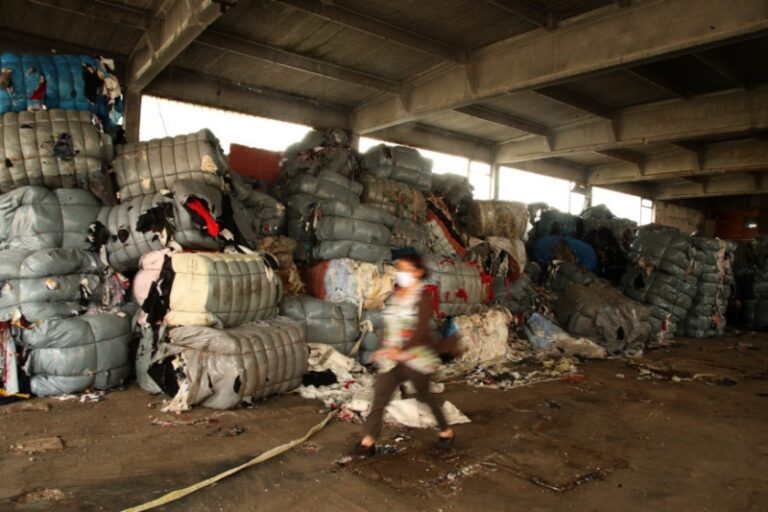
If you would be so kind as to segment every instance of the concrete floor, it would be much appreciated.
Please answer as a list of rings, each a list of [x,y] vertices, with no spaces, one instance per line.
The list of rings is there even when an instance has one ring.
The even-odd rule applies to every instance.
[[[768,335],[747,334],[712,340],[681,340],[677,346],[647,353],[641,362],[654,367],[658,378],[638,380],[639,370],[621,359],[582,364],[583,382],[555,381],[505,392],[451,384],[445,395],[474,421],[458,427],[458,443],[454,451],[443,455],[432,450],[433,432],[387,429],[384,437],[407,433],[401,453],[354,461],[340,468],[335,463],[355,441],[359,426],[335,420],[305,445],[159,510],[170,511],[345,510],[484,510],[760,511],[768,509]],[[323,418],[319,404],[292,396],[277,397],[251,409],[232,411],[195,410],[179,417],[160,413],[157,400],[134,386],[126,391],[110,393],[98,404],[37,400],[0,407],[0,454],[3,477],[0,482],[0,511],[28,511],[120,510],[198,481],[240,463],[265,450],[298,437]],[[65,449],[31,455],[18,453],[11,447],[49,436],[61,436]],[[169,427],[151,424],[155,418],[199,422]],[[56,501],[40,501],[28,492],[48,488]],[[246,430],[232,438],[220,435],[237,424]]]

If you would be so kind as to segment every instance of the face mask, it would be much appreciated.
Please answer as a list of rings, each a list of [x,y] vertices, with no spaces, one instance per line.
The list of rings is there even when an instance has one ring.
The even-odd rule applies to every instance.
[[[408,288],[416,283],[416,278],[409,272],[396,271],[395,274],[395,281],[398,286],[402,288]]]

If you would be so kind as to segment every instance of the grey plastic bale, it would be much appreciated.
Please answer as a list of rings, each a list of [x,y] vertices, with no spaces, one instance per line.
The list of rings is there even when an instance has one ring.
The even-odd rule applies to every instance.
[[[273,197],[257,190],[250,186],[242,178],[232,175],[233,194],[237,197],[238,203],[247,219],[253,232],[260,236],[272,236],[281,234],[285,227],[285,205]]]
[[[694,253],[690,237],[672,229],[660,229],[654,226],[650,226],[638,230],[637,238],[631,244],[629,254],[630,261],[636,263],[641,262],[645,265],[649,265],[666,273],[678,276],[684,276],[690,272]]]
[[[600,283],[589,286],[578,284],[572,285],[560,294],[554,308],[554,312],[559,322],[570,334],[589,337],[604,347],[612,354],[641,352],[651,337],[649,322],[650,314],[649,308],[625,296],[615,288]]]
[[[52,109],[32,112],[6,113],[2,115],[0,134],[0,192],[6,192],[22,186],[45,186],[51,188],[87,188],[90,178],[103,175],[102,171],[111,153],[111,141],[100,133],[93,122],[94,115],[90,112]]]
[[[217,251],[223,245],[218,240],[208,235],[193,219],[190,213],[184,205],[189,198],[194,197],[205,201],[214,216],[220,215],[223,209],[221,192],[200,182],[182,180],[175,183],[172,189],[173,195],[156,194],[137,197],[116,206],[106,206],[101,209],[98,219],[107,229],[109,237],[105,245],[110,265],[120,272],[137,270],[141,256],[149,252],[159,250],[166,246],[168,241],[173,240],[185,249]],[[141,219],[149,212],[161,212],[166,205],[170,212],[168,218],[163,214],[171,227],[165,235],[169,240],[164,240],[161,232],[165,226],[152,225],[157,231],[147,229],[141,230]]]
[[[438,310],[435,312],[437,316],[442,317],[471,314],[476,312],[481,308],[484,297],[483,285],[479,269],[475,266],[459,260],[443,259],[430,259],[426,260],[429,271],[428,285],[434,286],[439,302]]]
[[[318,343],[330,345],[343,354],[348,354],[359,337],[360,333],[359,326],[358,307],[351,303],[331,303],[306,295],[300,295],[285,298],[280,305],[280,314],[298,321],[304,327],[306,343]]]
[[[359,204],[363,188],[361,184],[332,171],[324,170],[315,175],[305,174],[290,177],[283,175],[280,182],[275,189],[275,196],[283,200],[288,208],[289,217],[303,216],[307,214],[307,205],[322,200],[338,200],[350,204]],[[303,206],[289,200],[294,196],[312,197],[312,201],[304,199]]]
[[[102,282],[105,267],[95,253],[71,248],[58,248],[33,251],[21,249],[11,249],[0,252],[0,321],[12,320],[19,313],[30,322],[55,318],[69,317],[82,313],[87,309],[89,301],[98,302],[103,295]]]
[[[726,324],[726,312],[731,291],[731,285],[734,281],[731,263],[734,257],[734,246],[726,241],[697,237],[693,237],[692,243],[695,250],[693,261],[693,274],[698,280],[697,289],[692,304],[683,323],[685,336],[700,338],[720,335],[724,332]]]
[[[276,272],[271,269],[261,253],[244,254],[224,253],[190,253],[176,253],[170,257],[174,276],[169,298],[169,308],[165,321],[172,326],[214,326],[226,328],[272,318],[277,314],[278,305],[282,297],[282,282]]]
[[[531,280],[527,274],[522,274],[516,281],[512,282],[502,276],[494,276],[492,282],[493,293],[495,302],[507,308],[511,313],[516,314],[527,313],[535,310],[535,303],[536,293],[532,285]]]
[[[401,146],[389,146],[381,144],[369,149],[363,156],[363,167],[367,172],[376,176],[401,182],[412,186],[422,193],[429,192],[432,186],[432,161],[422,157],[417,149]]]
[[[426,216],[426,202],[423,195],[417,190],[406,184],[368,174],[362,177],[363,192],[361,198],[362,204],[380,209],[402,220],[423,224]]]
[[[194,133],[116,146],[116,157],[113,163],[113,169],[119,189],[120,200],[126,201],[132,198],[155,193],[171,188],[179,180],[199,181],[218,189],[223,189],[223,175],[228,172],[229,166],[217,139],[210,130],[205,129]]]
[[[363,310],[360,321],[362,327],[366,322],[370,322],[371,330],[362,335],[361,343],[359,351],[357,355],[358,361],[364,364],[369,364],[375,351],[379,349],[381,345],[381,341],[384,335],[385,323],[384,324],[383,310]]]
[[[551,289],[556,292],[560,292],[564,291],[571,286],[575,284],[579,284],[586,285],[597,282],[598,278],[595,274],[584,269],[577,264],[572,262],[565,261],[558,264],[554,264],[550,266],[548,277],[548,284]]]
[[[324,260],[340,258],[350,258],[373,263],[390,259],[391,255],[390,243],[392,236],[391,229],[397,221],[395,217],[381,210],[363,205],[352,205],[336,201],[325,201],[317,207],[313,233],[319,244],[314,247],[312,253],[314,258]]]
[[[424,224],[416,224],[403,219],[399,219],[392,228],[392,235],[390,245],[393,248],[399,248],[412,247],[417,250],[420,254],[424,254],[428,249],[429,232]]]
[[[132,372],[130,359],[132,336],[130,321],[126,315],[104,313],[63,319],[48,320],[30,329],[21,330],[19,336],[20,345],[30,350],[23,369],[31,378],[31,393],[40,396],[52,396],[83,391],[89,388],[109,389],[126,383]]]
[[[91,243],[88,239],[88,226],[96,220],[101,207],[99,201],[88,191],[81,189],[58,189],[53,191],[44,187],[32,186],[24,186],[0,195],[0,250],[11,249],[19,249],[36,250],[50,248],[67,248],[90,249]]]
[[[284,152],[285,157],[282,166],[284,175],[291,178],[305,173],[316,174],[322,171],[331,171],[351,178],[357,174],[358,168],[358,157],[356,152],[350,145],[349,137],[344,130],[331,128],[322,130],[313,130],[307,133],[301,141],[290,146]]]
[[[275,318],[270,320],[221,330],[208,327],[176,327],[168,332],[168,343],[163,343],[156,359],[160,360],[169,358],[180,359],[183,363],[178,374],[179,391],[171,401],[169,409],[173,411],[185,411],[195,404],[217,409],[231,409],[247,403],[290,391],[301,385],[302,377],[306,372],[309,352],[300,323],[286,318]]]

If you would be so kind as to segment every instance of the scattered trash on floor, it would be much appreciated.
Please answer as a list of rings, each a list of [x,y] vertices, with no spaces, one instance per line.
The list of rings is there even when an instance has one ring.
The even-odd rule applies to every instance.
[[[52,437],[42,438],[30,441],[23,444],[18,444],[11,446],[12,450],[18,453],[33,454],[64,450],[65,448],[65,443],[61,437],[56,436]]]

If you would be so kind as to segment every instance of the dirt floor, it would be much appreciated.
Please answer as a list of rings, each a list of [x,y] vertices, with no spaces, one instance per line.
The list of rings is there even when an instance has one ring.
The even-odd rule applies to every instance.
[[[398,447],[398,453],[338,464],[356,438],[360,426],[335,420],[308,442],[290,452],[160,509],[168,511],[402,510],[641,511],[768,511],[768,335],[746,334],[705,341],[681,340],[677,346],[648,352],[640,361],[608,360],[581,364],[582,380],[554,381],[504,392],[451,384],[444,395],[472,419],[471,424],[457,426],[458,442],[452,453],[439,453],[432,448],[435,432],[388,428],[383,436]],[[274,398],[248,410],[216,411],[199,408],[180,417],[159,412],[160,398],[149,396],[134,385],[125,391],[111,392],[98,403],[78,403],[39,399],[0,407],[0,511],[120,510],[206,478],[301,435],[323,418],[322,405],[293,395]],[[42,439],[41,453],[24,453]],[[392,440],[399,433],[405,439],[398,443]]]

